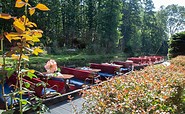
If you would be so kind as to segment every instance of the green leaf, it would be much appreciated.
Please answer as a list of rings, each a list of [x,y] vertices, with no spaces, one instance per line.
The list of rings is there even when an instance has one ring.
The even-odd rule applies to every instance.
[[[6,111],[4,110],[0,110],[0,114],[2,114],[2,112]]]
[[[61,72],[61,69],[59,68],[56,69],[58,70],[56,71]]]
[[[3,78],[5,76],[2,74],[0,74],[0,78]]]
[[[30,83],[26,82],[24,84],[26,88],[29,88],[30,87]]]
[[[37,87],[40,86],[46,87],[46,83],[44,82],[40,82],[36,84]]]
[[[38,77],[34,74],[30,72],[28,72],[27,75],[31,80],[34,76],[36,78]]]
[[[20,102],[24,105],[28,104],[30,102],[24,99],[21,99]]]
[[[24,111],[22,112],[29,111],[27,110],[31,109],[30,105],[25,105],[22,110]]]
[[[21,72],[24,73],[29,71],[25,69],[22,69]]]
[[[6,111],[1,113],[2,114],[13,114],[14,112],[14,110],[10,110]]]
[[[14,72],[14,68],[11,68],[9,67],[4,69],[7,71],[7,76],[10,77]]]

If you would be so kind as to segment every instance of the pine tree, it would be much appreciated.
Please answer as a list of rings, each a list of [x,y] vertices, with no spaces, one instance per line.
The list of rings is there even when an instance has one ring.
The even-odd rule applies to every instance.
[[[123,20],[122,18],[123,23],[121,27],[122,35],[123,35],[122,44],[122,50],[127,53],[139,53],[140,51],[141,43],[140,39],[141,31],[140,32],[141,24],[141,16],[140,18],[141,10],[141,4],[139,0],[126,0],[128,1],[123,0],[123,12],[122,10],[123,16]]]
[[[154,9],[154,5],[152,1],[153,0],[144,0],[144,7],[143,20],[142,33],[142,51],[145,55],[148,54],[153,54],[155,52],[154,45],[155,45],[154,43],[155,35],[156,23],[155,12],[153,11]]]

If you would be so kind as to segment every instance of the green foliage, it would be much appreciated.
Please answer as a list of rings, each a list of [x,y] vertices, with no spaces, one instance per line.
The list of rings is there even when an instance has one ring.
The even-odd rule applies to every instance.
[[[144,54],[156,54],[156,52],[162,53],[167,52],[167,45],[166,41],[168,32],[166,28],[168,24],[173,21],[173,29],[177,21],[180,24],[183,20],[182,16],[178,19],[173,16],[174,20],[166,17],[173,14],[177,15],[180,13],[182,14],[183,8],[178,9],[174,10],[178,12],[171,13],[171,8],[161,9],[162,13],[159,11],[154,11],[153,2],[150,0],[145,0],[142,2],[139,0],[75,0],[55,0],[55,2],[50,1],[46,0],[42,0],[42,3],[45,3],[51,9],[49,13],[43,12],[37,12],[29,19],[35,21],[42,30],[47,32],[43,34],[43,37],[40,44],[35,44],[45,48],[45,49],[50,54],[60,54],[63,47],[69,49],[74,48],[87,53],[87,54],[114,53],[122,51],[131,54],[129,55]],[[10,14],[16,14],[20,15],[22,10],[17,11],[12,9],[12,5],[15,3],[10,0],[6,1],[3,1],[3,10],[10,11]],[[8,22],[3,21],[0,23],[5,30],[11,29]],[[34,1],[30,1],[31,4],[36,5],[40,0],[36,0]],[[4,41],[7,48],[13,46]],[[37,18],[38,16],[43,18]],[[182,26],[178,27],[182,29]]]
[[[10,111],[5,111],[0,114],[13,114],[14,112],[14,110],[8,110]]]
[[[185,14],[184,16],[185,12],[184,14],[185,7],[184,6],[180,6],[172,4],[173,5],[169,5],[164,9],[162,10],[166,13],[165,14],[167,17],[166,21],[168,30],[168,34],[171,36],[176,33],[180,31],[184,30],[184,24],[185,26],[184,22]]]
[[[120,43],[121,43],[122,50],[127,53],[130,53],[132,55],[135,53],[140,53],[141,51],[141,41],[140,37],[141,33],[141,27],[142,23],[141,18],[140,16],[142,7],[141,6],[141,2],[140,4],[138,0],[130,0],[126,1],[123,1],[123,7],[122,11],[123,15],[122,22],[123,20],[121,27],[121,32],[123,36],[123,38]]]
[[[35,110],[33,111],[37,111],[35,112],[39,114],[44,114],[46,112],[50,112],[48,107],[44,104],[43,105],[43,100],[39,98],[35,97],[32,97],[30,101],[32,101],[31,104],[27,105],[26,104],[23,108],[23,111],[28,111],[30,109]]]
[[[154,5],[152,0],[144,0],[144,6],[143,10],[144,10],[142,17],[143,15],[142,24],[142,28],[141,32],[142,32],[141,38],[142,44],[142,52],[145,54],[155,54],[159,47],[160,43],[162,39],[159,37],[160,38],[158,41],[158,37],[155,36],[159,33],[158,32],[156,28],[157,28],[156,24],[157,25],[156,21],[155,12],[153,11],[154,9]]]
[[[57,64],[61,66],[73,66],[74,68],[74,64],[76,66],[87,66],[89,62],[90,63],[94,63],[92,62],[100,63],[110,61],[116,59],[116,60],[120,59],[121,60],[125,60],[127,55],[121,53],[119,54],[112,54],[106,55],[102,54],[96,55],[77,54],[70,54],[66,55],[68,54],[56,55],[46,55],[42,57],[41,56],[39,57],[30,57],[29,66],[29,68],[34,68],[36,70],[41,71],[41,72],[45,70],[43,66],[45,65],[47,61],[51,59],[56,60]]]
[[[120,31],[120,26],[122,14],[121,15],[122,1],[120,0],[116,0],[112,1],[108,0],[101,1],[97,0],[75,0],[77,1],[71,0],[57,0],[54,2],[46,0],[42,0],[42,3],[46,4],[51,10],[47,13],[38,11],[29,19],[35,21],[42,30],[47,32],[43,34],[42,42],[39,44],[35,44],[40,46],[45,47],[48,52],[53,54],[59,52],[55,50],[61,49],[61,47],[70,48],[77,48],[85,51],[91,53],[104,53],[108,52],[113,53],[118,45],[118,41],[122,38]],[[7,6],[6,10],[11,9],[12,5],[11,7],[6,1],[3,1],[3,6]],[[36,5],[40,0],[36,0],[34,1],[30,1],[30,4]],[[13,14],[20,14],[22,10],[17,11],[11,10]],[[8,25],[4,24],[3,27],[6,28],[10,28]],[[11,46],[7,43],[4,43],[8,46],[6,47]],[[11,4],[15,4],[12,1]],[[38,16],[43,18],[37,18]],[[54,50],[50,50],[51,47]]]
[[[175,57],[179,55],[185,55],[185,49],[184,51],[185,47],[185,41],[184,43],[185,39],[185,32],[179,32],[181,33],[177,33],[173,35],[172,36],[170,39],[169,43],[169,47],[168,51],[169,53],[168,54],[169,58],[171,58]]]
[[[5,70],[6,72],[7,70],[7,76],[8,78],[14,73],[15,69],[10,67],[6,67]]]
[[[35,77],[34,72],[36,71],[34,70],[30,70],[25,66],[26,61],[30,61],[28,55],[32,54],[37,55],[43,52],[44,51],[39,48],[41,47],[33,47],[35,42],[40,42],[40,37],[41,39],[43,31],[35,28],[37,28],[37,27],[36,23],[32,22],[28,19],[28,12],[31,17],[35,12],[35,10],[48,11],[49,9],[48,7],[43,4],[40,3],[36,4],[33,8],[32,6],[29,2],[29,0],[23,0],[25,1],[20,0],[16,0],[14,4],[16,8],[20,8],[23,13],[18,13],[21,14],[16,17],[9,14],[1,13],[0,14],[0,18],[6,20],[13,19],[13,28],[14,29],[8,30],[12,32],[4,32],[3,35],[3,39],[5,35],[5,38],[11,43],[15,43],[14,47],[10,48],[12,49],[6,53],[3,53],[3,57],[2,70],[3,72],[7,72],[8,77],[14,72],[17,77],[16,83],[14,86],[14,91],[11,92],[7,94],[5,94],[4,90],[7,89],[2,86],[3,89],[2,94],[3,95],[6,109],[6,113],[9,113],[13,108],[16,109],[12,106],[15,104],[11,104],[10,108],[12,109],[10,111],[8,108],[6,98],[8,96],[13,100],[17,101],[19,104],[19,113],[22,114],[24,110],[23,109],[25,105],[31,104],[30,102],[24,99],[23,98],[23,94],[24,94],[30,91],[26,89],[23,86],[23,76]],[[12,57],[10,58],[17,62],[16,63],[15,67],[9,68],[6,67],[5,61],[5,57]],[[6,79],[6,75],[5,74],[2,80],[1,79],[2,85],[4,85],[5,79]],[[29,84],[26,84],[27,87],[29,87]]]
[[[157,65],[153,66],[149,66],[140,71],[135,71],[125,76],[117,77],[93,87],[89,90],[85,90],[83,96],[86,101],[84,104],[84,111],[90,113],[94,114],[99,113],[105,114],[114,113],[152,113],[176,113],[180,114],[181,113],[185,113],[184,107],[185,77],[184,67],[181,63],[185,64],[184,57],[179,57],[172,60],[171,66]]]
[[[114,52],[116,49],[116,44],[121,37],[121,35],[118,28],[120,27],[120,21],[122,17],[121,11],[122,3],[120,0],[105,0],[101,2],[98,2],[98,10],[97,17],[98,23],[97,28],[97,33],[98,35],[97,40],[99,40],[99,47],[102,51],[104,53]]]
[[[152,0],[145,0],[142,2],[139,0],[125,0],[127,1],[123,1],[123,6],[122,11],[123,15],[121,28],[121,32],[123,36],[123,38],[120,43],[121,48],[125,53],[129,53],[131,56],[139,54],[139,55],[158,54],[167,54],[167,31],[166,26],[167,28],[166,17],[166,12],[161,10],[162,11],[154,11],[154,6]]]

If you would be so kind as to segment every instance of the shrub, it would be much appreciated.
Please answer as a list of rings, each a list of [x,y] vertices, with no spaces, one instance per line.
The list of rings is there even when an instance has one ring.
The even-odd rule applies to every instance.
[[[83,107],[83,111],[90,113],[110,113],[114,113],[118,114],[127,113],[178,113],[185,113],[185,98],[184,94],[185,90],[185,73],[184,69],[181,64],[176,65],[176,59],[182,62],[185,57],[179,57],[175,58],[170,66],[156,65],[147,67],[141,71],[136,71],[129,74],[125,76],[118,77],[102,83],[99,85],[93,87],[89,90],[85,90],[83,96],[86,100]]]
[[[173,35],[172,36],[170,39],[168,52],[169,54],[169,58],[173,58],[179,55],[185,55],[185,49],[184,51],[185,45],[185,41],[184,43],[185,39],[185,32],[179,32],[181,33],[177,33]]]
[[[175,58],[174,57],[171,61],[171,64],[175,64],[173,65],[178,66],[184,68],[185,66],[185,57],[183,56],[179,56]]]
[[[28,17],[32,16],[35,12],[36,9],[43,11],[48,11],[49,9],[48,7],[43,4],[39,3],[34,6],[31,5],[29,0],[16,0],[15,3],[15,7],[23,9],[24,13],[18,12],[23,16],[18,16],[16,17],[8,14],[2,13],[0,13],[0,18],[3,19],[10,20],[12,19],[13,21],[11,32],[4,32],[2,36],[6,38],[10,43],[14,43],[15,44],[11,49],[11,50],[5,53],[3,53],[3,63],[1,71],[5,74],[7,70],[9,76],[6,75],[1,76],[3,77],[0,81],[2,85],[2,95],[4,99],[5,103],[6,110],[7,111],[2,113],[9,113],[9,111],[13,111],[14,108],[12,103],[9,110],[7,103],[7,98],[5,98],[5,95],[6,87],[4,90],[4,87],[5,79],[9,78],[14,71],[15,71],[17,75],[16,81],[17,81],[15,85],[10,85],[14,87],[14,91],[11,92],[7,94],[6,95],[7,96],[18,102],[19,106],[19,110],[20,114],[29,109],[31,108],[26,105],[31,104],[30,101],[23,99],[23,95],[26,93],[30,92],[28,89],[24,88],[23,84],[23,77],[25,76],[29,76],[30,78],[35,77],[36,77],[34,74],[35,70],[26,68],[27,64],[26,64],[29,60],[29,55],[31,54],[38,55],[38,54],[43,52],[43,50],[39,48],[41,47],[37,47],[33,44],[40,42],[40,39],[42,36],[43,31],[39,29],[36,29],[37,27],[36,23],[30,21]],[[5,61],[5,57],[11,57],[12,60],[16,61],[14,66],[11,68],[6,68]],[[42,105],[41,111],[47,109],[46,106],[39,103],[38,103],[41,107]],[[28,82],[27,86],[29,89],[30,85]],[[13,103],[13,101],[10,102]],[[38,101],[40,100],[35,100]]]

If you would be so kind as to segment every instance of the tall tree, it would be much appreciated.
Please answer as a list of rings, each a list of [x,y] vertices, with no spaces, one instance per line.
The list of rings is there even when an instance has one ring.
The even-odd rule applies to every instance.
[[[87,4],[86,13],[87,26],[86,30],[87,28],[86,33],[86,43],[87,41],[89,45],[87,46],[88,52],[89,50],[91,54],[91,52],[96,52],[97,49],[94,47],[98,47],[98,42],[97,35],[96,30],[97,32],[97,17],[98,7],[97,2],[98,4],[97,0],[86,0],[86,6]]]
[[[79,25],[78,27],[79,22],[78,18],[79,12],[80,0],[63,0],[62,3],[62,9],[61,9],[63,13],[62,14],[63,31],[63,36],[65,39],[64,41],[68,47],[73,47],[73,40],[78,38],[78,33],[79,27],[78,29]]]
[[[122,4],[121,0],[98,0],[98,8],[97,21],[98,19],[97,28],[97,32],[99,39],[100,43],[100,47],[104,53],[106,53],[111,52],[109,53],[114,52],[117,45],[118,41],[121,37],[119,29],[120,23],[120,19],[121,21],[122,16],[121,12]]]
[[[155,43],[154,41],[156,47],[158,47],[158,48],[155,54],[163,54],[167,55],[168,46],[167,41],[168,43],[168,39],[167,24],[167,20],[166,22],[167,18],[166,13],[163,6],[162,8],[161,6],[161,10],[156,12],[156,16],[155,14],[156,18],[157,22],[156,21],[156,25],[155,40],[156,38]]]
[[[123,20],[121,27],[121,31],[124,38],[123,38],[121,43],[123,51],[129,53],[140,52],[141,43],[140,39],[141,31],[140,32],[141,24],[141,16],[140,18],[141,10],[141,2],[138,0],[123,0],[123,12],[122,10],[123,15],[122,22]]]
[[[36,1],[29,1],[34,5],[39,2],[46,4],[51,10],[47,13],[41,12],[35,13],[31,20],[34,20],[40,26],[43,31],[47,31],[43,35],[43,41],[44,46],[56,47],[77,48],[85,48],[87,52],[94,53],[105,52],[103,53],[112,52],[118,50],[117,46],[125,52],[133,54],[139,54],[142,52],[147,54],[151,53],[155,54],[159,49],[164,40],[166,41],[166,24],[168,23],[169,28],[173,28],[180,24],[176,30],[183,27],[183,12],[182,14],[183,8],[176,8],[168,7],[157,13],[153,11],[154,8],[152,0],[92,0],[57,0],[54,2],[50,0],[34,0]],[[8,3],[12,3],[11,0],[7,0],[2,2],[7,8],[3,8],[7,10],[11,9]],[[19,13],[19,11],[9,10],[10,14]],[[9,27],[5,24],[4,28]],[[178,17],[180,12],[182,16]],[[38,16],[43,17],[38,19]],[[178,22],[176,17],[179,18]]]
[[[143,20],[142,31],[141,29],[142,33],[142,52],[145,54],[154,54],[157,49],[155,49],[155,45],[154,42],[156,33],[155,29],[156,31],[156,23],[155,12],[153,11],[154,9],[154,5],[152,1],[153,0],[144,0],[144,5]]]
[[[169,37],[177,32],[181,31],[185,29],[185,14],[184,10],[185,12],[185,7],[183,6],[174,5],[170,5],[165,8],[167,19],[167,25],[168,29]]]

